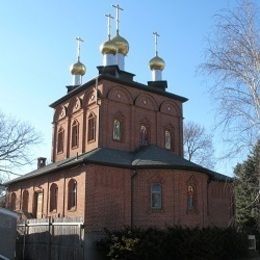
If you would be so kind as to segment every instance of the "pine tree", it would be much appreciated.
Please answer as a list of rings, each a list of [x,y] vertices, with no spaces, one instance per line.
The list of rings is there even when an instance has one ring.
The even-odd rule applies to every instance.
[[[260,139],[257,143],[246,160],[242,164],[238,164],[235,169],[234,172],[236,178],[235,187],[235,195],[236,217],[236,221],[239,227],[240,228],[248,232],[256,230],[260,231],[260,168]]]

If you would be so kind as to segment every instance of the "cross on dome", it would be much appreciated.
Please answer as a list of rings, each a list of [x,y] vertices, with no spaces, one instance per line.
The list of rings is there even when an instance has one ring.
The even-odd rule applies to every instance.
[[[115,19],[114,18],[111,14],[105,14],[105,15],[107,18],[107,24],[108,36],[108,40],[110,40],[111,36],[111,19]]]
[[[79,62],[80,59],[80,44],[84,42],[84,40],[78,36],[77,38],[76,36],[77,46],[77,58]]]
[[[116,30],[118,34],[119,32],[119,22],[120,24],[119,15],[119,11],[123,11],[124,9],[119,6],[119,4],[115,5],[112,5],[112,8],[113,6],[116,10]]]
[[[155,55],[158,56],[158,37],[160,37],[160,36],[157,32],[153,32],[155,43]]]

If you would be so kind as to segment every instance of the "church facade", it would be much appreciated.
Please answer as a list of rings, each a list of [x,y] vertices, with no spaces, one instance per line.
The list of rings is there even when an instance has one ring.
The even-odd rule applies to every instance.
[[[117,35],[103,44],[101,50],[104,56],[104,65],[98,67],[98,76],[82,85],[81,78],[85,72],[85,66],[81,63],[78,52],[78,61],[70,68],[74,79],[73,85],[68,87],[67,94],[50,105],[54,109],[52,145],[52,164],[45,165],[46,158],[39,158],[37,169],[7,183],[8,189],[7,207],[17,211],[21,210],[36,218],[55,217],[82,217],[87,231],[101,231],[105,228],[116,230],[126,226],[150,227],[154,226],[162,228],[171,225],[196,226],[200,227],[213,226],[225,227],[230,224],[233,214],[233,200],[232,179],[183,159],[183,117],[182,106],[187,99],[167,91],[167,82],[160,77],[165,64],[156,51],[155,57],[149,63],[154,78],[145,85],[134,81],[134,75],[124,70],[124,59],[128,51],[128,42],[120,35],[117,27]]]

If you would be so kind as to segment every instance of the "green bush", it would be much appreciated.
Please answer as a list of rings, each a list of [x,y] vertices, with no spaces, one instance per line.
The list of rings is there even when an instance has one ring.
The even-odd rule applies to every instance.
[[[129,227],[117,232],[111,232],[106,230],[106,238],[98,242],[98,250],[104,254],[107,259],[132,260],[136,260],[140,259],[145,260],[151,260],[194,259],[205,259],[209,260],[232,259],[232,260],[247,256],[248,252],[248,243],[246,234],[239,232],[232,228],[220,229],[222,228],[205,228],[201,229],[197,228],[169,227],[164,230],[161,230],[153,228],[145,229],[136,228],[130,229]]]

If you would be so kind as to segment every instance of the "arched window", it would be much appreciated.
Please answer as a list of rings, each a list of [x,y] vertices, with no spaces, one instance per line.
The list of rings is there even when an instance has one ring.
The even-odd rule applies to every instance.
[[[57,140],[57,153],[62,153],[64,149],[64,130],[61,126],[58,131]]]
[[[22,202],[22,209],[24,212],[28,212],[28,208],[29,196],[29,192],[26,190],[23,191]]]
[[[161,207],[161,184],[157,183],[151,185],[151,208],[156,209],[160,209]]]
[[[140,145],[147,145],[149,144],[148,131],[146,126],[145,125],[141,125],[140,128],[140,133],[139,131],[140,139]]]
[[[164,135],[164,145],[166,149],[171,150],[172,146],[172,139],[171,132],[169,130],[165,130]]]
[[[88,139],[89,143],[91,141],[95,141],[96,139],[96,118],[94,114],[90,114],[90,116],[88,118]]]
[[[13,210],[17,209],[16,208],[16,194],[13,192],[11,195],[11,199],[10,208]]]
[[[120,141],[121,141],[122,129],[121,130],[122,126],[121,123],[118,119],[114,119],[113,124],[113,140]]]
[[[192,210],[195,209],[195,189],[194,185],[188,185],[187,190],[187,208],[188,210]]]
[[[68,184],[68,210],[72,210],[76,208],[77,202],[77,184],[76,180],[72,179],[71,179]]]
[[[71,145],[73,149],[74,148],[78,147],[79,143],[79,124],[77,120],[74,120],[73,124],[72,125],[72,141]]]
[[[58,195],[58,188],[57,184],[53,183],[50,187],[50,209],[51,213],[53,211],[57,211]]]

